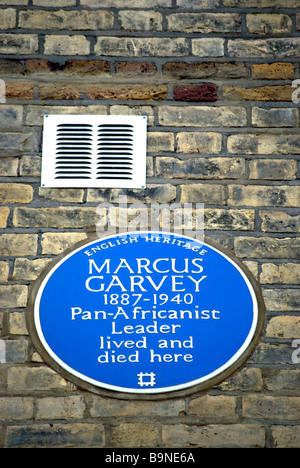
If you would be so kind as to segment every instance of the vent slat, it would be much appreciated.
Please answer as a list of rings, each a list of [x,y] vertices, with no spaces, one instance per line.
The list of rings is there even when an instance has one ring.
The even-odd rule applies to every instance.
[[[127,170],[124,171],[122,167],[122,170],[118,170],[115,168],[111,168],[110,170],[108,169],[102,169],[102,170],[97,172],[98,175],[103,174],[116,174],[121,176],[123,174],[127,175],[131,175],[133,171]]]
[[[96,179],[111,180],[132,180],[132,177],[128,177],[124,176],[118,177],[114,175],[112,176],[105,176],[101,175],[100,177],[98,176],[97,175]]]
[[[129,162],[124,161],[120,162],[108,161],[104,161],[102,162],[98,162],[97,165],[98,166],[106,167],[104,166],[116,167],[120,166],[121,167],[125,165],[133,165],[133,163],[128,161]]]
[[[56,176],[56,179],[59,180],[73,180],[75,179],[80,180],[85,179],[83,180],[91,179],[91,177],[87,177],[83,175],[69,175],[67,176]]]
[[[89,161],[91,165],[92,163],[91,158],[86,156],[76,155],[70,155],[72,156],[66,155],[61,155],[63,156],[59,156],[56,158],[58,162],[62,161],[71,162],[69,161],[74,162]]]
[[[68,151],[61,151],[56,153],[58,154],[56,155],[63,156],[67,156],[74,157],[74,159],[77,155],[78,157],[82,156],[86,156],[91,154],[88,152],[77,152],[77,153],[74,151],[66,152]]]
[[[132,125],[120,124],[116,124],[112,123],[114,124],[103,124],[98,126],[99,129],[106,128],[110,129],[119,128],[133,129],[134,127]]]
[[[57,148],[58,152],[60,150],[64,150],[73,151],[71,150],[78,151],[85,150],[92,154],[92,151],[90,147],[87,147],[83,145],[58,145]]]
[[[91,155],[92,153],[91,148],[83,145],[71,145],[67,144],[69,145],[59,145],[57,146],[57,150],[69,150],[67,151],[76,150],[74,151],[87,150]]]
[[[87,129],[85,129],[81,127],[73,128],[64,127],[60,129],[57,129],[57,134],[60,135],[65,135],[63,134],[70,135],[74,135],[78,134],[79,135],[92,136],[93,132],[93,130]]]
[[[109,156],[114,155],[120,159],[120,156],[129,156],[133,153],[128,152],[124,152],[124,151],[118,153],[114,152],[110,152],[106,151],[107,152],[102,152],[102,156]]]
[[[105,138],[109,138],[114,139],[120,137],[120,138],[124,138],[133,139],[133,133],[121,133],[118,131],[117,133],[113,132],[99,132],[99,136],[98,139]]]
[[[65,171],[63,170],[56,171],[56,174],[59,175],[69,175],[69,176],[73,174],[73,175],[77,175],[84,174],[89,176],[89,171],[80,169],[76,170],[70,170],[70,169]]]
[[[57,126],[58,128],[63,127],[71,127],[69,128],[76,127],[86,127],[93,128],[93,125],[92,124],[76,123],[64,123],[62,124],[58,124]]]

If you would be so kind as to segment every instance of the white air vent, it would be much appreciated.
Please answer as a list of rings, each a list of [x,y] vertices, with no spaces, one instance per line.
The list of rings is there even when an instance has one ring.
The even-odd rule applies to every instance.
[[[127,188],[144,188],[146,184],[146,142],[147,118],[136,116],[104,116],[46,115],[44,119],[43,151],[42,160],[42,178],[41,183],[42,187],[58,187]]]

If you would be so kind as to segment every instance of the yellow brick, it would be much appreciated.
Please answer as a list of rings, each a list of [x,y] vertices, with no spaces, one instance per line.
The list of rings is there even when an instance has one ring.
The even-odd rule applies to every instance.
[[[0,228],[6,228],[7,226],[7,221],[10,211],[11,210],[7,207],[0,207]]]
[[[0,236],[0,256],[17,256],[36,255],[37,251],[37,242],[38,236],[33,234],[4,234]]]
[[[29,185],[14,183],[2,183],[0,186],[0,203],[31,203],[33,196],[33,188]]]

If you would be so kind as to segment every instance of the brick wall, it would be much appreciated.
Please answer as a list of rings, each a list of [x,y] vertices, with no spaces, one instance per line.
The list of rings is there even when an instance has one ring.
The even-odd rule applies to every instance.
[[[0,447],[40,447],[300,447],[300,401],[299,386],[300,364],[292,361],[293,341],[300,338],[299,267],[299,211],[300,193],[297,181],[300,149],[299,128],[299,103],[292,101],[293,81],[299,78],[300,24],[300,0],[292,0],[41,0],[0,0],[0,77],[6,83],[6,103],[0,107]],[[84,114],[135,114],[148,116],[148,184],[145,190],[128,191],[129,202],[201,202],[205,204],[205,234],[232,250],[247,264],[262,285],[267,311],[265,336],[246,366],[225,382],[202,395],[160,402],[129,402],[104,398],[76,388],[45,365],[33,347],[26,325],[25,316],[29,285],[54,257],[76,242],[87,237],[87,228],[96,222],[96,207],[100,202],[112,200],[113,192],[93,189],[40,189],[42,117],[45,113]]]

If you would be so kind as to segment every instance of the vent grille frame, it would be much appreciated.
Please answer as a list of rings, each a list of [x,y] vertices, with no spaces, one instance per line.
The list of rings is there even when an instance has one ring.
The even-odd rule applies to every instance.
[[[91,115],[44,115],[42,158],[42,167],[41,186],[51,188],[146,188],[147,124],[147,116],[113,116]]]

